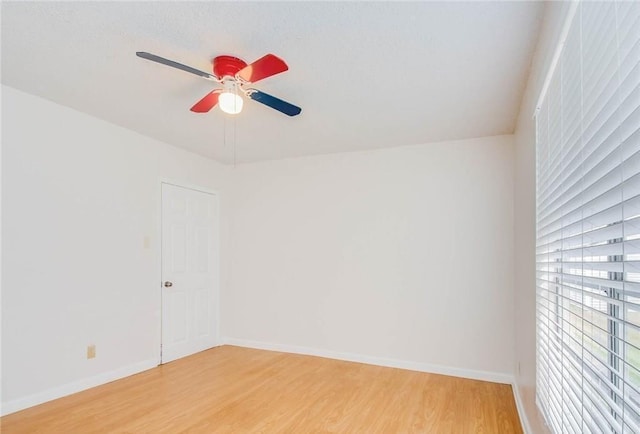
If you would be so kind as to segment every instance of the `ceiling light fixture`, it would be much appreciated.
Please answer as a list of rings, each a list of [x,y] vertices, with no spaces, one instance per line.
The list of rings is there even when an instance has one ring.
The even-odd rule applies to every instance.
[[[220,109],[224,112],[228,114],[236,114],[240,113],[243,107],[243,101],[242,97],[238,94],[238,90],[237,85],[235,80],[223,80],[223,90],[219,97],[218,102]]]

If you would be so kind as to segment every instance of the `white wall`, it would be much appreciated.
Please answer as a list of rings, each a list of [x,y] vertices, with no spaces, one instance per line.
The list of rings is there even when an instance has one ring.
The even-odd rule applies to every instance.
[[[520,412],[523,423],[531,433],[549,432],[535,403],[536,385],[536,337],[535,326],[536,300],[535,265],[535,162],[535,122],[533,117],[537,101],[556,49],[566,14],[570,6],[569,2],[547,2],[544,20],[519,116],[515,137],[515,270],[515,331],[516,391],[520,406]]]
[[[487,138],[240,165],[236,170],[232,194],[234,212],[232,226],[232,286],[223,294],[222,333],[231,342],[269,348],[278,348],[477,377],[509,382],[513,371],[513,136]]]
[[[228,234],[225,193],[228,170],[217,163],[50,102],[4,86],[2,90],[2,206],[3,214],[2,346],[2,400],[5,413],[155,365],[159,359],[160,305],[158,239],[159,184],[162,177],[217,190],[221,193],[222,234]],[[86,360],[87,344],[97,344],[97,359]],[[223,238],[221,247],[224,258],[227,238]],[[151,240],[150,248],[144,248],[144,237]]]

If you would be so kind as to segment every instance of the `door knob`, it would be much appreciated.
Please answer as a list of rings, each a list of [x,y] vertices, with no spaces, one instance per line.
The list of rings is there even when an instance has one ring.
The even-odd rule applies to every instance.
[[[173,285],[173,283],[169,281],[165,281],[164,283],[164,287],[172,287]]]

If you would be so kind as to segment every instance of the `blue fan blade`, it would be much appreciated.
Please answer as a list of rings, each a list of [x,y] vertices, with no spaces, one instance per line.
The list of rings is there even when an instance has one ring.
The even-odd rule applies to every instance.
[[[295,116],[301,113],[302,109],[294,105],[275,97],[260,91],[254,89],[250,89],[247,93],[247,96],[252,99],[270,107],[283,113],[289,116]]]

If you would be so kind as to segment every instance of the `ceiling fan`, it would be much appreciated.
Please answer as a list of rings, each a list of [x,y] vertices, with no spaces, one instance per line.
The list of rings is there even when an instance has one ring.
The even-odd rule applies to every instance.
[[[217,56],[212,60],[213,74],[208,73],[174,61],[146,52],[136,52],[136,56],[182,70],[221,84],[222,88],[216,88],[191,107],[191,111],[198,113],[206,113],[218,104],[222,111],[229,114],[237,114],[242,110],[243,104],[242,93],[248,98],[263,104],[290,116],[295,116],[301,113],[301,108],[268,94],[253,88],[245,87],[253,83],[288,70],[288,66],[283,60],[272,54],[268,54],[250,64],[236,57],[227,55]]]

